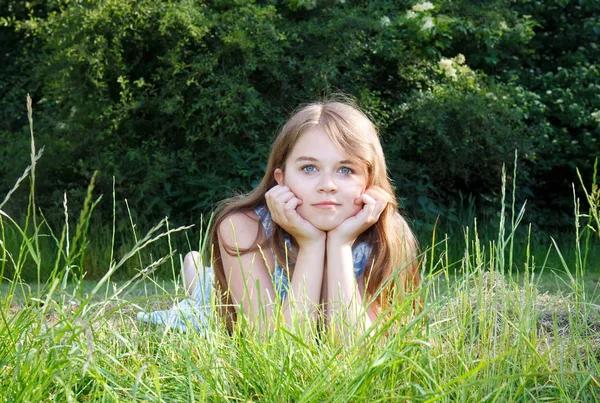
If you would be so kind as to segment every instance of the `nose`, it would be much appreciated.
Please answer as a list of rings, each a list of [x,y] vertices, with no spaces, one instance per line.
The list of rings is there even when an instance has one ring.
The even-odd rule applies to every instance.
[[[318,185],[318,191],[321,192],[336,192],[338,189],[337,185],[334,179],[331,174],[324,173],[322,175]]]

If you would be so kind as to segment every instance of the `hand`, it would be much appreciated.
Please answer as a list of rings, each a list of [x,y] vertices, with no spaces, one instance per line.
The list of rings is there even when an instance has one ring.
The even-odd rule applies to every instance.
[[[376,186],[369,188],[354,201],[355,204],[362,205],[362,209],[355,215],[347,218],[337,227],[327,233],[328,241],[332,240],[344,244],[353,244],[357,237],[378,221],[380,216],[386,207],[390,199],[390,195],[381,188]]]
[[[325,240],[326,236],[325,232],[319,230],[297,213],[296,208],[302,204],[302,200],[296,197],[294,193],[286,186],[280,185],[276,185],[265,194],[265,199],[273,221],[294,237],[300,246],[304,245],[311,242],[321,242]]]

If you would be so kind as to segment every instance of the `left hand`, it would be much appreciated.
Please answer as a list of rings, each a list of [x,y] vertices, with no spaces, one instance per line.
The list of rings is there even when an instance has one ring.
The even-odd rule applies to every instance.
[[[347,218],[337,227],[327,233],[328,241],[333,240],[337,242],[353,244],[357,237],[378,221],[380,216],[390,200],[390,195],[381,188],[376,186],[369,188],[354,201],[355,204],[362,205],[362,209],[355,215]]]

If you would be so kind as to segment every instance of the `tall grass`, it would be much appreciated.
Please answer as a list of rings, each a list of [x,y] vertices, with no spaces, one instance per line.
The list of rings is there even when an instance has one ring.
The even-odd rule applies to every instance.
[[[590,214],[575,211],[576,220],[587,219],[585,226],[576,228],[576,260],[567,260],[554,244],[568,278],[565,288],[553,295],[538,292],[537,282],[545,262],[539,262],[527,243],[523,264],[516,263],[514,237],[523,215],[515,206],[500,219],[496,239],[482,242],[477,224],[464,229],[463,254],[457,261],[451,258],[447,239],[434,233],[422,256],[422,284],[416,292],[392,303],[387,320],[382,314],[370,333],[329,338],[320,336],[313,327],[289,327],[279,322],[264,336],[242,318],[231,335],[217,313],[216,298],[211,299],[211,317],[205,332],[183,332],[141,324],[134,319],[138,310],[169,306],[185,296],[178,279],[180,256],[173,248],[172,237],[186,231],[189,227],[170,228],[167,218],[142,234],[131,221],[132,248],[120,254],[115,253],[115,233],[107,238],[109,261],[100,280],[91,284],[84,280],[86,269],[87,232],[95,204],[92,183],[75,229],[69,226],[68,201],[64,203],[65,225],[53,232],[35,208],[35,151],[32,138],[32,166],[15,186],[30,177],[30,209],[23,225],[0,210],[0,290],[3,296],[0,309],[0,401],[315,401],[596,401],[600,399],[600,313],[583,284],[586,266],[586,249],[597,232],[597,189],[589,192]],[[38,271],[51,267],[49,278],[35,287],[22,280],[22,269],[32,262]],[[151,275],[162,264],[171,269],[173,281],[165,285]],[[138,267],[128,281],[114,282],[112,277],[129,264]],[[47,228],[55,248],[42,248],[41,228]],[[165,254],[149,259],[144,249],[160,244]],[[415,302],[420,300],[423,310],[414,311]]]

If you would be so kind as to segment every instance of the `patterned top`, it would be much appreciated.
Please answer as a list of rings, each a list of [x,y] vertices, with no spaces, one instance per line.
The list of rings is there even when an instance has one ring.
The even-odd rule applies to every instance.
[[[177,303],[171,309],[148,312],[138,312],[137,316],[138,320],[149,323],[187,331],[191,329],[201,332],[207,329],[210,313],[210,298],[214,289],[215,274],[212,267],[208,266],[199,268],[195,289],[191,298],[184,299]],[[356,279],[364,272],[367,259],[371,252],[371,247],[364,241],[353,245],[353,264]],[[282,300],[288,295],[289,281],[282,267],[278,264],[276,256],[273,252],[275,268],[271,276],[276,291]],[[266,206],[256,207],[255,211],[265,230],[267,238],[272,235],[274,226],[270,213]],[[286,246],[290,251],[292,247],[290,235],[286,234],[285,238]]]
[[[372,248],[367,242],[364,241],[354,244],[352,249],[353,255],[353,266],[357,280],[364,271],[366,265],[367,259],[371,252]],[[275,290],[279,293],[281,300],[286,298],[289,288],[289,280],[284,270],[279,264],[275,253],[272,251],[275,267],[271,277],[274,285]],[[262,224],[267,238],[271,237],[275,225],[271,218],[271,214],[266,206],[259,206],[254,210]],[[290,234],[285,233],[285,241],[287,249],[291,251],[292,249]]]

